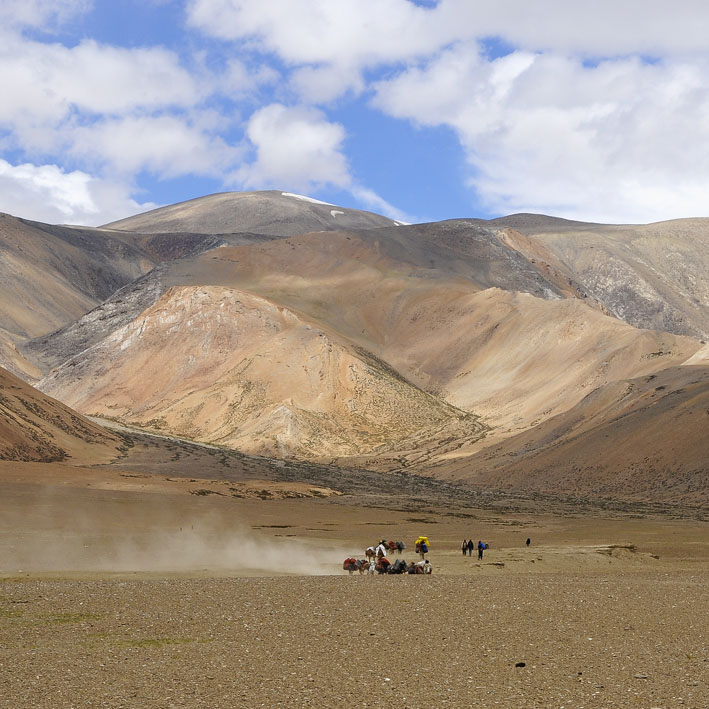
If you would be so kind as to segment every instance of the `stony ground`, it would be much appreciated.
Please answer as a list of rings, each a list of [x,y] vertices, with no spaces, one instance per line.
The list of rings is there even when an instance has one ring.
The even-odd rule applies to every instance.
[[[390,478],[388,487],[375,476],[343,472],[338,483],[344,494],[323,497],[307,495],[310,486],[325,483],[315,468],[307,483],[293,482],[300,472],[284,468],[282,479],[248,480],[254,471],[235,469],[233,481],[220,476],[188,477],[188,470],[154,474],[42,464],[0,464],[0,708],[17,709],[220,707],[498,707],[517,709],[709,708],[709,534],[704,510],[496,496],[404,477]],[[383,538],[407,541],[406,559],[419,533],[430,537],[433,576],[349,577],[341,571],[342,559]],[[460,555],[461,540],[472,537],[491,542],[483,562]],[[259,493],[255,498],[241,493],[247,482]]]
[[[0,583],[0,706],[56,709],[74,707],[385,707],[560,707],[568,708],[653,707],[706,709],[709,705],[709,620],[707,614],[708,571],[700,569],[669,574],[650,572],[470,576],[203,578],[66,580],[6,579]]]

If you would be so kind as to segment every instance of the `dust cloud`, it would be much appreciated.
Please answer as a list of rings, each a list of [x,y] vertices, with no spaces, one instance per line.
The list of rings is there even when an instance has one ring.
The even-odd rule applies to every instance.
[[[206,505],[199,509],[172,509],[166,501],[156,502],[115,500],[88,508],[84,505],[77,505],[60,494],[44,495],[15,507],[0,525],[0,575],[23,573],[77,573],[214,574],[230,576],[325,575],[341,572],[342,559],[350,555],[348,550],[336,544],[327,546],[309,539],[277,537],[250,528],[235,516],[234,511],[215,510]]]

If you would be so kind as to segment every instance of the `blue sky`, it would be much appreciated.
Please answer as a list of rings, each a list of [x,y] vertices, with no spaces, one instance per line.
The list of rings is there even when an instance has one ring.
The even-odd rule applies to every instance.
[[[2,0],[0,7],[0,60],[4,98],[0,108],[0,211],[49,222],[100,224],[157,206],[224,190],[281,189],[410,221],[496,216],[526,210],[602,222],[644,222],[709,214],[709,43],[702,28],[709,26],[709,6],[700,1],[623,0],[581,4],[558,0],[420,0],[141,0]]]

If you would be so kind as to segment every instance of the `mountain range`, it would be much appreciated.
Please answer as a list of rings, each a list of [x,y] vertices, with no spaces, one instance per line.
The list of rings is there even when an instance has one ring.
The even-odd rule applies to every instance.
[[[148,212],[98,228],[51,226],[4,215],[0,219],[0,365],[9,371],[0,380],[4,403],[12,387],[37,387],[36,398],[88,415],[254,454],[385,471],[402,470],[494,488],[695,503],[708,502],[709,406],[709,219],[689,219],[646,225],[601,225],[523,214],[491,220],[465,219],[410,225],[290,193],[270,192],[216,194]],[[0,457],[23,447],[18,427],[36,431],[44,424],[23,419],[14,407],[15,427]],[[107,434],[103,448],[121,445],[115,434]]]

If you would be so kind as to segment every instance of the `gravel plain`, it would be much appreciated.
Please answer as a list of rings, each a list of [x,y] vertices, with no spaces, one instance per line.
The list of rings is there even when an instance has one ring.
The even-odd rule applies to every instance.
[[[585,709],[625,707],[709,708],[709,625],[707,614],[709,575],[705,570],[660,573],[635,570],[570,574],[455,576],[288,576],[268,578],[166,578],[40,579],[6,578],[0,582],[0,706],[56,709],[74,707],[411,707],[549,707]]]
[[[500,707],[514,709],[709,708],[709,530],[702,510],[658,510],[638,504],[627,508],[519,499],[455,497],[453,487],[436,497],[428,487],[405,496],[398,487],[362,495],[356,477],[342,495],[310,496],[311,482],[251,481],[259,495],[247,496],[240,481],[31,464],[0,468],[0,707],[7,709],[301,707]],[[349,576],[341,570],[342,560],[382,538],[407,540],[406,560],[419,533],[430,536],[433,576]],[[483,563],[459,553],[463,537],[490,541]],[[370,476],[360,483],[369,489],[376,480]]]

